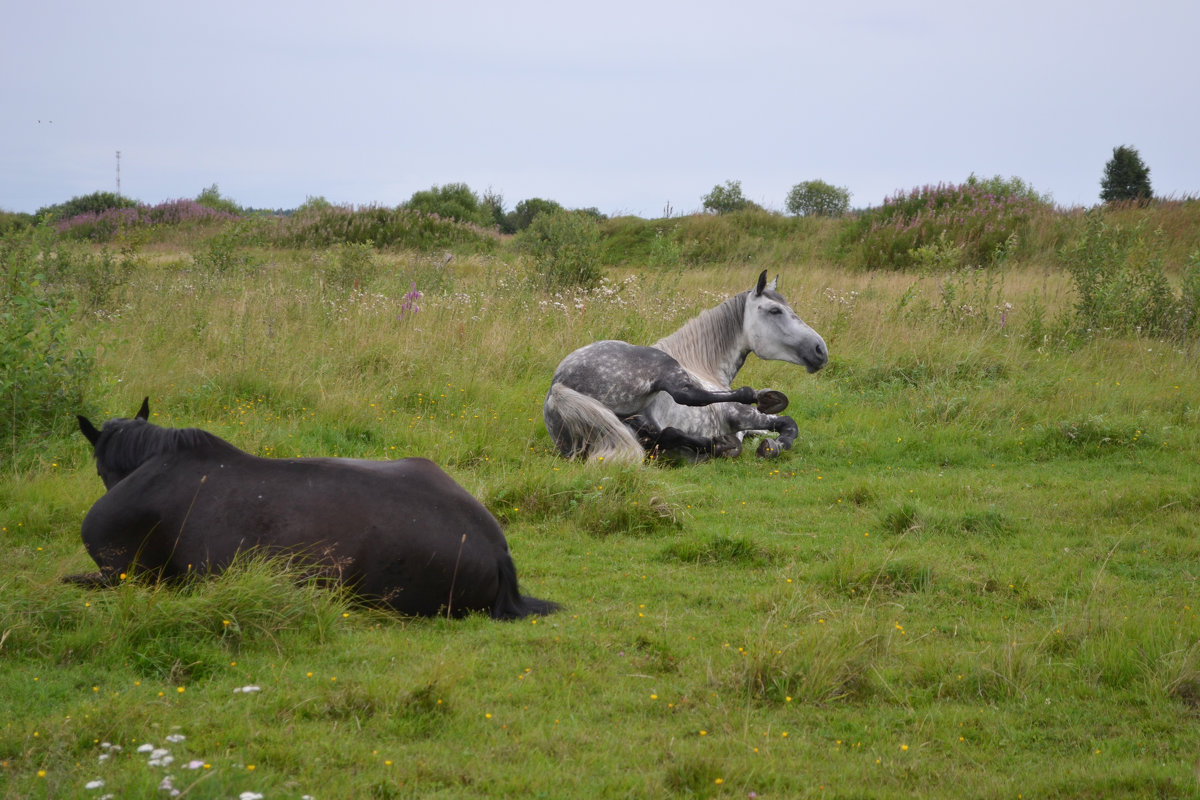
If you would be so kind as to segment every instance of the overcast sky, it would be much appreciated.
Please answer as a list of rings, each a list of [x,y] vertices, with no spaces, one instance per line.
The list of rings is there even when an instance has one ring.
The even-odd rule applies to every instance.
[[[1196,55],[1200,5],[1196,0],[1082,0],[779,2],[521,2],[196,1],[5,2],[0,29],[0,209],[23,212],[116,186],[118,150],[122,194],[150,204],[195,195],[210,185],[245,207],[292,208],[317,195],[335,203],[396,205],[429,186],[458,182],[502,195],[507,209],[530,196],[644,218],[699,211],[702,196],[726,180],[739,180],[746,198],[780,211],[792,185],[817,178],[850,190],[854,207],[876,206],[897,190],[979,176],[1019,177],[1064,206],[1096,204],[1104,166],[1118,144],[1139,150],[1157,195],[1200,195],[1200,73]]]

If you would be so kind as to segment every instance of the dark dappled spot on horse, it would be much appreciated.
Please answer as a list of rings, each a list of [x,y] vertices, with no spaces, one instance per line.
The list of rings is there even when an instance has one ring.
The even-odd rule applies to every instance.
[[[434,463],[421,457],[382,461],[342,458],[263,458],[248,454],[213,434],[194,428],[165,428],[150,424],[148,398],[134,418],[109,419],[99,430],[86,417],[78,416],[79,427],[93,447],[97,471],[107,490],[86,514],[82,526],[83,543],[100,572],[66,577],[69,582],[100,586],[111,585],[126,575],[168,580],[188,575],[220,573],[245,551],[288,555],[313,566],[360,597],[406,615],[457,616],[482,611],[499,620],[553,612],[558,604],[522,595],[506,539],[499,523],[481,503]]]
[[[753,288],[701,313],[672,334],[647,347],[614,340],[594,342],[571,352],[557,367],[544,403],[544,422],[561,455],[574,459],[641,461],[647,453],[693,462],[717,456],[737,457],[745,434],[778,434],[762,440],[756,452],[761,457],[774,457],[791,447],[800,431],[792,418],[781,414],[789,402],[781,391],[730,387],[749,354],[804,366],[810,374],[819,370],[829,361],[825,340],[798,316],[777,290],[777,278],[768,284],[764,270]]]

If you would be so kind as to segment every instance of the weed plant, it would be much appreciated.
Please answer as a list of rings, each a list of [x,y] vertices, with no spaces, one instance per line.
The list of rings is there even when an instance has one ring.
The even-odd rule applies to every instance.
[[[1145,230],[1145,219],[1129,228],[1109,223],[1101,213],[1087,214],[1084,232],[1062,251],[1062,259],[1072,277],[1078,298],[1076,302],[1077,323],[1084,334],[1141,334],[1187,338],[1195,333],[1200,281],[1200,261],[1194,253],[1181,281],[1180,293],[1176,295],[1164,267],[1165,235],[1161,229],[1150,233]]]
[[[818,259],[782,266],[779,289],[830,344],[831,364],[818,374],[750,358],[737,382],[786,391],[802,435],[782,459],[721,461],[692,466],[580,464],[557,457],[540,415],[553,367],[570,350],[603,337],[650,343],[754,281],[759,270],[738,263],[639,271],[605,265],[599,285],[544,288],[520,264],[467,243],[448,263],[438,251],[319,242],[301,245],[231,243],[236,270],[196,258],[205,241],[172,251],[169,239],[110,256],[119,274],[97,308],[83,310],[80,254],[36,288],[63,298],[63,343],[94,356],[79,409],[94,420],[130,415],[149,394],[156,424],[203,427],[260,456],[432,457],[502,520],[525,591],[564,604],[560,614],[518,622],[399,618],[353,603],[280,563],[249,559],[222,577],[172,588],[129,582],[103,593],[59,582],[92,566],[79,540],[79,522],[102,489],[79,433],[48,433],[0,481],[0,797],[188,796],[341,797],[1195,797],[1195,719],[1200,696],[1200,626],[1194,592],[1200,495],[1191,474],[1200,439],[1200,371],[1195,340],[1114,331],[1109,337],[1056,336],[1076,315],[1074,278],[1052,262],[1012,257],[987,269],[851,271]]]

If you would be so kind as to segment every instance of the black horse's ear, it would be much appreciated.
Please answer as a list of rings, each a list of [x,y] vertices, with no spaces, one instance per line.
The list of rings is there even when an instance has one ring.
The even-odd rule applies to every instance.
[[[100,431],[96,429],[94,425],[85,417],[81,415],[77,415],[77,419],[81,431],[93,446],[100,436]]]
[[[149,412],[148,397],[145,397],[141,406],[136,416],[136,419],[148,420]]]
[[[767,270],[764,269],[760,275],[755,290],[755,295],[758,296],[762,294],[766,287]]]

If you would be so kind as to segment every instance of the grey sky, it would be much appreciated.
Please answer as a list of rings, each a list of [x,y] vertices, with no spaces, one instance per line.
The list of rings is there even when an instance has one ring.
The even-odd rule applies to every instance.
[[[195,195],[212,184],[241,205],[286,209],[317,195],[337,203],[394,205],[435,184],[459,182],[503,195],[507,208],[528,197],[649,217],[699,210],[702,195],[728,179],[740,180],[747,198],[779,210],[793,184],[816,178],[850,189],[854,206],[877,205],[898,189],[997,174],[1022,178],[1063,205],[1094,205],[1104,165],[1117,144],[1139,149],[1157,195],[1200,195],[1200,73],[1194,51],[1200,16],[1196,0],[992,2],[624,2],[287,2],[17,2],[7,0],[0,27],[0,131],[0,209],[26,212],[98,190],[115,190],[116,151],[120,149],[122,194],[150,203]]]

